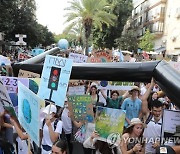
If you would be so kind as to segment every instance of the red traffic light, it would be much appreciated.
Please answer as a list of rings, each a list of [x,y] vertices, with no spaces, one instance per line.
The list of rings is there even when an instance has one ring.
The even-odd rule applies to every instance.
[[[56,69],[54,70],[53,71],[53,75],[56,75],[57,77],[58,73],[58,70]]]

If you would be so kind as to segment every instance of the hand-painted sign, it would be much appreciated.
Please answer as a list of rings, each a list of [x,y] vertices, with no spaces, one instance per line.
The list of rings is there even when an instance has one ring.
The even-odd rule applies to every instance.
[[[122,136],[124,126],[125,118],[125,112],[122,110],[109,108],[101,107],[97,107],[96,112],[95,130],[97,131],[100,136],[98,139],[112,144],[112,142],[111,137],[115,136],[120,139],[121,134]],[[113,145],[116,141],[112,141],[114,142]]]
[[[73,115],[73,119],[80,121],[82,121],[93,122],[94,120],[93,107],[91,97],[90,95],[73,95],[75,96],[70,96],[68,97],[69,105],[69,109],[70,111]]]
[[[76,63],[86,63],[87,61],[88,56],[82,55],[83,54],[71,53],[69,55],[70,60],[71,59],[73,59],[73,62]]]
[[[22,70],[20,68],[18,75],[19,78],[40,78],[40,74],[28,71]]]
[[[50,101],[55,102],[55,104],[62,107],[64,104],[64,100],[66,96],[66,93],[70,76],[72,67],[72,63],[73,63],[72,59],[68,59],[54,56],[47,55],[49,56],[46,56],[44,65],[42,73],[40,85],[39,89],[38,94],[42,99],[45,99]]]
[[[43,101],[44,104],[44,101],[42,100],[35,94],[27,88],[20,82],[18,82],[18,119],[23,128],[24,128],[29,135],[32,140],[38,145],[39,145],[39,130],[40,126],[39,121],[40,109],[40,105]]]

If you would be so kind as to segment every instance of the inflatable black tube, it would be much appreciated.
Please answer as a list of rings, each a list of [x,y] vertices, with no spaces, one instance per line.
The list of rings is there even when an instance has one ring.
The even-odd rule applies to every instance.
[[[153,75],[153,71],[156,66],[159,62],[160,61],[157,61],[153,62],[146,62],[140,63],[142,62],[130,63],[125,63],[127,62],[121,63],[74,63],[72,68],[72,72],[70,78],[73,79],[77,79],[94,80],[98,80],[117,81],[123,81],[142,82],[149,82],[151,79]],[[21,69],[41,74],[43,66],[43,64],[33,64],[35,65],[29,64],[18,64],[20,63],[13,65],[13,68],[15,76],[19,75],[18,74],[19,69]]]
[[[75,79],[96,80],[121,81],[145,82],[150,82],[151,78],[154,77],[160,87],[169,97],[172,101],[174,103],[180,108],[180,74],[170,66],[167,62],[163,61],[153,61],[155,62],[122,63],[74,63],[72,68],[71,79]],[[41,74],[43,68],[43,64],[22,64],[18,63],[13,65],[13,70],[16,76],[18,75],[19,69],[30,71]]]
[[[180,108],[180,73],[173,69],[167,62],[163,61],[161,61],[156,67],[154,71],[154,75],[153,75],[155,79],[160,87],[166,94],[171,100],[174,103]]]

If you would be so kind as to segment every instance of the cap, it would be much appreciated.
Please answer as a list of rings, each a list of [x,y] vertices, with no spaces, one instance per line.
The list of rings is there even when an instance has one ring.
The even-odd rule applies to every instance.
[[[46,106],[42,112],[47,114],[50,113],[48,114],[55,113],[57,112],[57,110],[56,106],[51,104],[51,108],[50,105]],[[50,112],[49,110],[50,108]]]

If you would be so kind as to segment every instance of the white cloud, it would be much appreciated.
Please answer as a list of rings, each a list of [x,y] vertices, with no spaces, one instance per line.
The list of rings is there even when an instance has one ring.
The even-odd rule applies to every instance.
[[[63,9],[70,5],[66,2],[68,2],[68,0],[35,0],[36,2],[37,9],[36,14],[37,20],[38,18],[38,23],[43,24],[41,25],[47,26],[50,31],[54,33],[59,34],[63,31],[65,27],[64,23],[66,19],[64,16],[66,13],[67,12]]]

